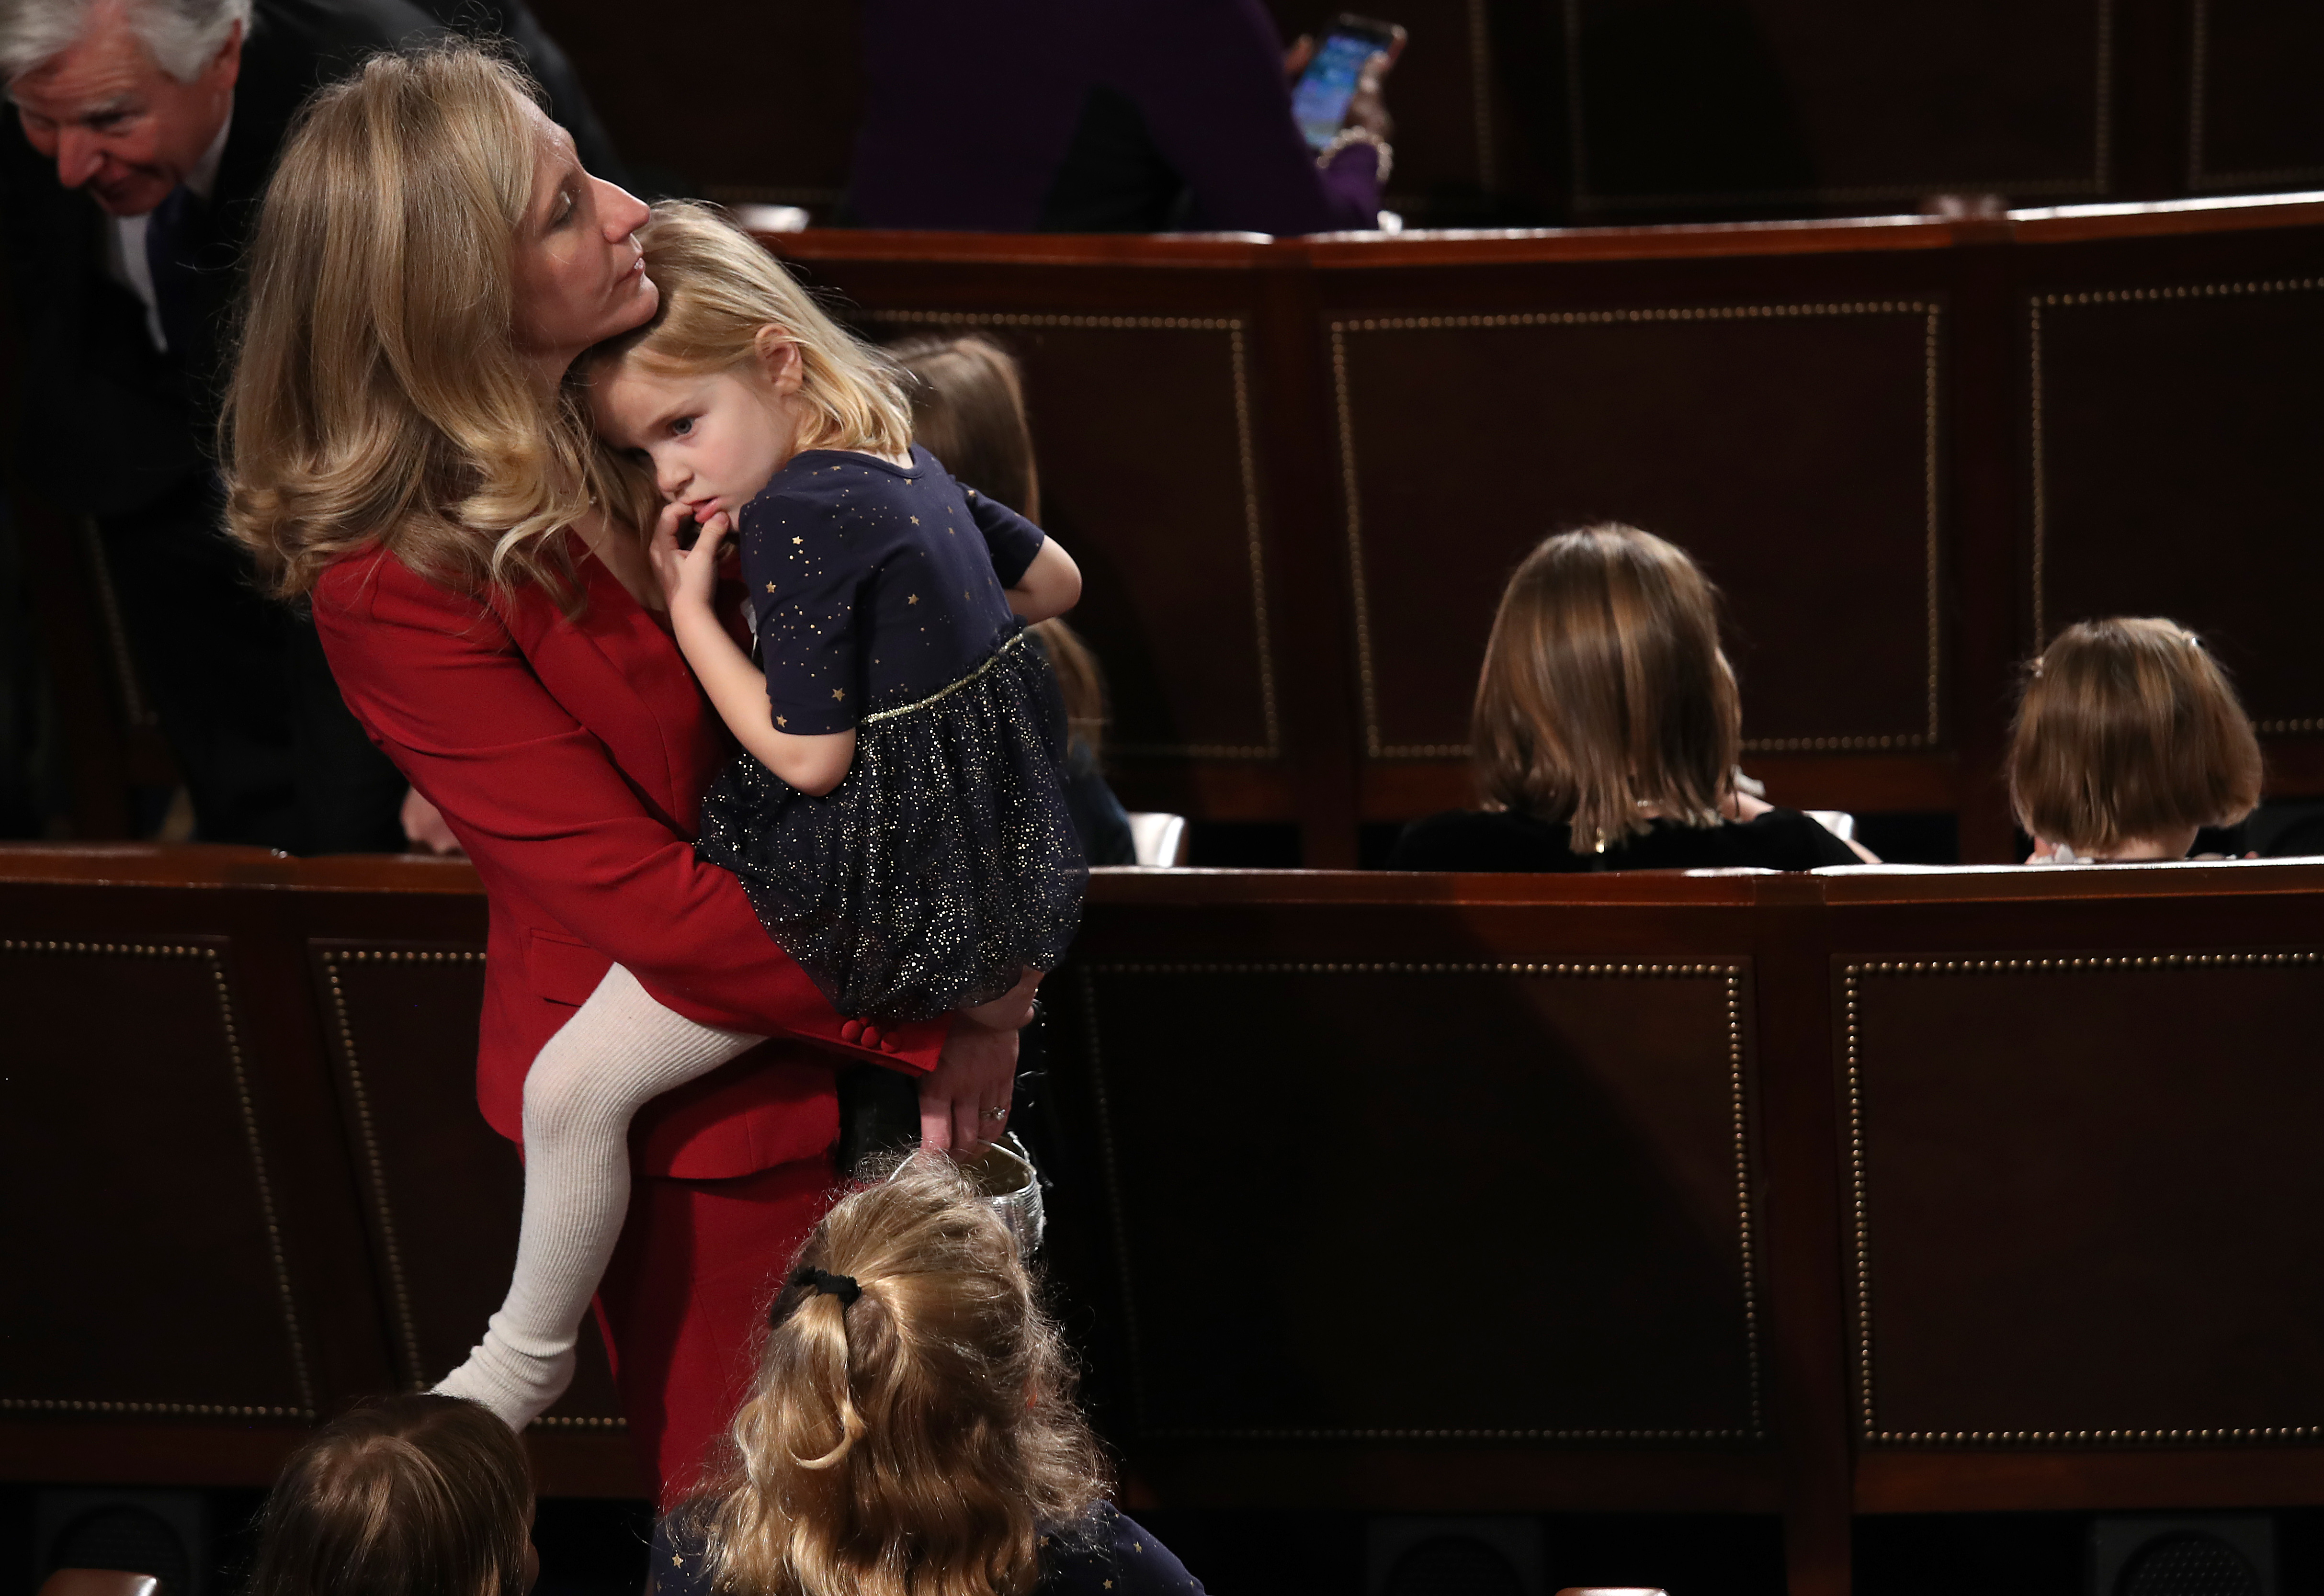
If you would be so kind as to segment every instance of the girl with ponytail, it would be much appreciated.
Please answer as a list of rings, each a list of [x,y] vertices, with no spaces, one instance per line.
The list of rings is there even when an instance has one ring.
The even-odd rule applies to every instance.
[[[837,1204],[809,1237],[773,1305],[758,1370],[705,1490],[663,1521],[656,1536],[655,1596],[1023,1596],[1028,1592],[1144,1596],[1203,1591],[1171,1553],[1109,1501],[1106,1462],[1073,1398],[1071,1363],[1008,1229],[946,1157],[922,1153]]]

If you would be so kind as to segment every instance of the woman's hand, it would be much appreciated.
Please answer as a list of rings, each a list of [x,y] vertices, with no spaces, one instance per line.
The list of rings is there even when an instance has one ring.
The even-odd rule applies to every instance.
[[[1343,118],[1343,125],[1364,127],[1384,142],[1393,136],[1394,124],[1385,107],[1383,89],[1385,77],[1392,70],[1407,42],[1407,32],[1399,24],[1394,26],[1388,49],[1371,54],[1360,72],[1358,83]],[[1285,53],[1286,78],[1296,85],[1313,58],[1316,42],[1312,35],[1301,35]]]
[[[1012,1094],[1019,1047],[1018,1029],[1030,1015],[1030,1001],[1019,1006],[1023,1016],[1013,1024],[985,1024],[975,1010],[957,1013],[935,1069],[919,1080],[919,1096],[923,1148],[950,1150],[963,1159],[981,1154],[1004,1130]],[[985,1008],[1001,1009],[1006,1000]]]
[[[692,549],[681,549],[678,543],[679,530],[690,517],[684,504],[675,503],[666,505],[657,521],[649,547],[650,562],[673,616],[683,604],[707,612],[711,608],[717,576],[721,546],[731,527],[730,518],[722,511],[702,524]]]
[[[413,852],[424,852],[439,856],[459,854],[462,851],[461,845],[436,806],[414,789],[409,789],[401,807],[401,826]]]
[[[1406,41],[1406,30],[1397,25],[1389,50],[1373,53],[1360,70],[1355,92],[1351,98],[1342,125],[1363,127],[1383,142],[1393,137],[1394,123],[1384,105],[1383,82],[1399,57]]]

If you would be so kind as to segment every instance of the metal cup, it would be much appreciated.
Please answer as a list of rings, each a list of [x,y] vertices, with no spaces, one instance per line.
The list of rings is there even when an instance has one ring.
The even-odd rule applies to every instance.
[[[1008,1132],[979,1156],[960,1165],[963,1170],[1018,1241],[1020,1254],[1029,1258],[1040,1244],[1046,1224],[1038,1173],[1027,1149],[1014,1132]]]

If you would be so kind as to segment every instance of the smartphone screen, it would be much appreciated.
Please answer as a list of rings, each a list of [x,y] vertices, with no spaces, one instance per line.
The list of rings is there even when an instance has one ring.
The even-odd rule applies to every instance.
[[[1341,130],[1362,69],[1370,56],[1385,49],[1385,42],[1376,37],[1333,30],[1318,45],[1293,92],[1294,115],[1310,146],[1319,151],[1329,145]]]

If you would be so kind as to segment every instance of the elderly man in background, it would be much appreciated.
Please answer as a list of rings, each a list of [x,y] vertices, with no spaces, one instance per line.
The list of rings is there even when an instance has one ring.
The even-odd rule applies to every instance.
[[[220,489],[212,463],[218,385],[238,288],[237,266],[281,142],[308,93],[379,51],[440,37],[449,25],[505,35],[541,80],[594,172],[620,170],[567,65],[519,0],[441,0],[427,10],[402,0],[0,0],[0,70],[16,116],[0,137],[0,207],[18,335],[22,416],[11,486],[69,515],[93,518],[134,660],[188,787],[198,837],[310,853],[401,848],[404,783],[346,712],[311,629],[256,594],[244,556],[222,537]]]

